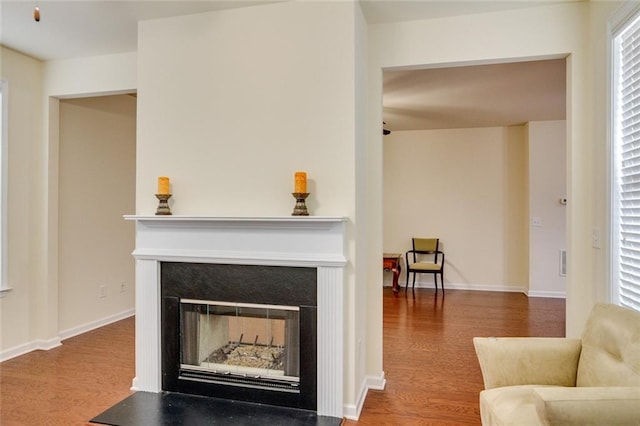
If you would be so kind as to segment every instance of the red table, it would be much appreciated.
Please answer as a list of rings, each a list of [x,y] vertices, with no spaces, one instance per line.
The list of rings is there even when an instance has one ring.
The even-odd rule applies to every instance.
[[[402,255],[399,253],[383,253],[383,269],[386,271],[392,271],[393,275],[392,288],[394,293],[398,293],[399,289],[398,279],[401,271],[401,263],[400,263]]]

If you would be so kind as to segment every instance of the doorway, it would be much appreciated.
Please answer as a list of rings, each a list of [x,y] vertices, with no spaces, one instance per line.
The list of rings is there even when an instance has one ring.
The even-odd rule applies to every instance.
[[[383,89],[384,123],[391,134],[383,136],[383,247],[385,252],[404,253],[410,246],[411,237],[439,237],[447,257],[445,268],[445,287],[462,289],[523,292],[531,296],[565,297],[565,278],[560,273],[560,255],[566,248],[566,185],[566,57],[541,60],[438,68],[385,70]],[[415,284],[432,287],[432,281]],[[389,285],[390,276],[384,275],[385,285]],[[536,263],[536,269],[528,268],[531,261]]]
[[[123,214],[132,214],[135,210],[136,106],[136,98],[130,94],[63,99],[59,101],[58,216],[59,236],[58,281],[59,327],[61,338],[67,338],[131,315],[134,311],[134,260],[131,254],[135,245],[135,226],[122,218]]]

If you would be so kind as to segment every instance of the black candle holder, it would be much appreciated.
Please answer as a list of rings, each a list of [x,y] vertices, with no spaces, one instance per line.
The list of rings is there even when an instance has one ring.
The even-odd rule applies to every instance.
[[[157,210],[155,214],[158,215],[172,215],[170,208],[168,204],[168,200],[171,198],[172,194],[155,194],[156,198],[159,200],[159,204]]]
[[[292,216],[309,216],[309,215],[305,201],[310,194],[311,193],[292,193],[293,197],[297,200],[293,211]]]

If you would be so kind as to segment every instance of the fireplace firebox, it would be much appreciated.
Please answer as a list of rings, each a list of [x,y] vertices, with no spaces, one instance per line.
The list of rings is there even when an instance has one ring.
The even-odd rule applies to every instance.
[[[162,305],[161,309],[162,381],[163,390],[270,404],[312,410],[317,408],[317,377],[316,268],[163,262],[161,266]]]

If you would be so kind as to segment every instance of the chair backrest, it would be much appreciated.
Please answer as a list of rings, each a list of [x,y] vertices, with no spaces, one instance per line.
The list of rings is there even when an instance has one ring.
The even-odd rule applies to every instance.
[[[577,374],[576,386],[640,386],[640,313],[632,310],[611,304],[597,304],[593,309],[587,322],[582,338],[582,347]]]
[[[413,250],[420,252],[430,253],[438,251],[439,239],[437,238],[413,238],[412,241],[413,246]]]

